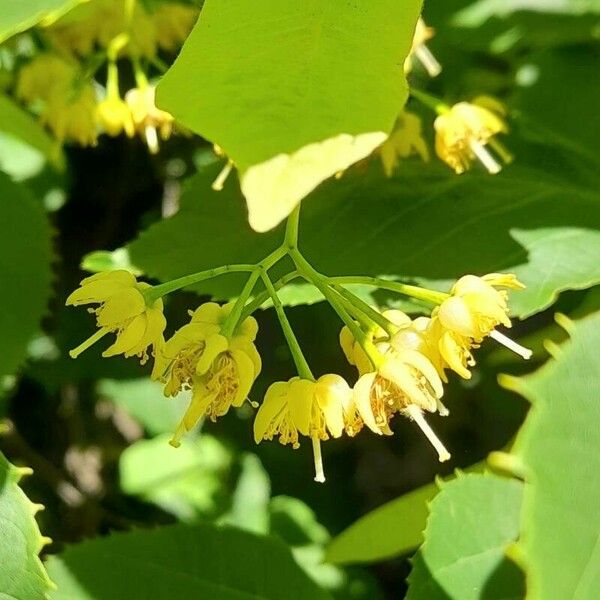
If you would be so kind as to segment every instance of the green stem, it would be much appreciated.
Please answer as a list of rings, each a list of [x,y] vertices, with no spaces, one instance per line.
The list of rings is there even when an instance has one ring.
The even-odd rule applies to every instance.
[[[333,288],[337,292],[359,311],[363,313],[368,319],[376,324],[384,330],[390,336],[397,332],[397,327],[383,315],[354,294],[340,285],[334,285]]]
[[[259,294],[249,303],[245,307],[240,320],[243,320],[252,314],[258,309],[270,298],[270,294],[266,291]],[[284,287],[290,282],[301,275],[296,271],[292,271],[273,283],[273,286],[277,292]]]
[[[299,272],[304,278],[320,290],[323,295],[341,319],[364,350],[372,364],[376,369],[381,363],[382,357],[372,342],[362,330],[356,322],[348,313],[328,284],[328,279],[313,268],[297,249],[290,249],[290,256],[296,265]]]
[[[301,378],[314,381],[314,377],[301,349],[300,345],[286,315],[282,304],[277,294],[276,289],[265,271],[261,269],[261,276],[265,285],[267,292],[271,298],[278,318],[298,372]]]
[[[374,323],[363,313],[359,310],[350,302],[347,299],[340,295],[338,291],[332,288],[332,289],[354,320],[358,321],[362,329],[366,332],[370,331],[373,327]]]
[[[259,278],[261,273],[260,268],[256,268],[250,275],[239,296],[235,302],[233,307],[230,313],[225,320],[221,329],[221,334],[229,339],[232,336],[241,316],[243,309]]]
[[[300,208],[300,204],[299,202],[288,217],[286,227],[285,240],[285,244],[288,249],[293,249],[297,248],[298,242],[299,222]]]
[[[446,104],[440,99],[421,90],[411,87],[410,90],[410,95],[427,107],[434,111],[439,115],[446,113],[450,111],[450,107]]]
[[[216,277],[227,273],[242,272],[252,272],[257,269],[255,264],[235,264],[233,265],[227,265],[199,272],[184,276],[147,289],[143,294],[147,304],[151,306],[154,302],[163,296],[196,283]]]
[[[422,300],[436,304],[440,304],[450,296],[449,294],[393,281],[374,277],[364,276],[343,276],[341,277],[332,277],[328,278],[329,282],[335,285],[357,284],[368,285],[394,292],[417,299]]]

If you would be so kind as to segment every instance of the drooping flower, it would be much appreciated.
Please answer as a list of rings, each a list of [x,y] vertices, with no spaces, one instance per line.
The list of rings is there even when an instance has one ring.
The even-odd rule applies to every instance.
[[[299,436],[303,435],[312,438],[315,458],[316,481],[324,481],[319,442],[326,440],[331,436],[337,438],[341,436],[346,425],[352,425],[346,421],[346,411],[352,395],[351,389],[343,378],[334,374],[327,374],[314,381],[295,377],[286,382],[276,382],[270,386],[256,415],[254,423],[254,438],[257,444],[263,440],[271,440],[278,435],[279,443],[286,444],[290,443],[295,448],[299,447]]]
[[[67,93],[76,75],[76,65],[72,62],[50,53],[43,53],[38,55],[30,62],[19,70],[16,89],[16,96],[21,100],[27,103],[33,103],[39,100],[46,102],[58,91]]]
[[[66,304],[75,306],[99,303],[100,307],[88,310],[96,315],[96,319],[99,330],[79,346],[70,352],[72,359],[109,333],[116,333],[116,341],[101,354],[106,357],[123,354],[127,357],[139,356],[143,364],[148,358],[148,347],[152,345],[154,354],[163,341],[162,335],[167,323],[163,314],[163,304],[161,299],[155,300],[150,306],[146,301],[143,291],[152,288],[149,284],[137,281],[134,275],[124,269],[92,275],[82,280],[79,288],[72,292],[66,300]]]
[[[162,140],[168,139],[171,135],[173,128],[174,119],[170,113],[163,111],[156,107],[155,100],[155,87],[151,85],[147,85],[141,88],[135,88],[128,91],[125,95],[125,101],[130,110],[136,130],[142,135],[151,153],[157,153],[159,149],[158,142],[159,134]]]
[[[84,87],[69,94],[65,95],[57,91],[48,101],[41,115],[41,120],[53,133],[60,142],[71,141],[76,142],[82,146],[94,146],[97,142],[97,132],[95,115],[96,111],[96,98],[93,88],[86,84]]]
[[[434,36],[435,32],[433,28],[427,26],[422,18],[418,19],[413,39],[411,50],[404,63],[404,70],[406,74],[411,73],[414,59],[417,59],[424,67],[430,77],[438,76],[442,69],[441,66],[435,57],[426,45],[426,42]]]
[[[459,279],[453,287],[449,298],[443,301],[432,313],[433,318],[438,320],[442,328],[452,333],[454,342],[445,342],[449,345],[455,343],[459,346],[464,346],[463,339],[468,339],[477,344],[489,336],[526,359],[531,356],[531,351],[522,347],[502,334],[496,331],[496,327],[500,325],[511,328],[511,321],[508,315],[509,310],[507,301],[508,297],[506,290],[495,288],[523,289],[523,285],[514,275],[493,273],[481,277],[466,275]]]
[[[467,369],[475,364],[473,356],[470,351],[474,344],[470,339],[445,329],[441,326],[437,317],[431,318],[422,316],[415,319],[396,333],[390,340],[391,353],[400,352],[406,349],[414,350],[421,353],[429,359],[444,382],[448,381],[445,371],[449,369],[466,379],[470,378],[472,373]],[[439,409],[440,414],[444,414],[444,410]]]
[[[507,164],[513,158],[495,136],[499,133],[506,133],[508,129],[504,119],[505,112],[503,106],[498,102],[488,97],[478,97],[472,103],[464,102],[456,104],[435,119],[434,126],[436,134],[435,147],[437,155],[460,175],[469,169],[473,160],[478,159],[492,175],[501,171],[501,161]],[[500,162],[496,158],[492,153],[489,148],[493,150]]]
[[[422,130],[421,119],[416,115],[407,111],[403,111],[398,117],[394,130],[383,144],[379,147],[379,152],[385,173],[387,177],[391,177],[399,163],[399,158],[407,158],[414,154],[418,154],[425,163],[429,160],[429,151],[426,143],[422,135]]]
[[[221,333],[223,323],[230,313],[232,305],[219,306],[215,303],[205,303],[192,313],[190,323],[182,327],[165,343],[156,356],[152,377],[165,383],[165,396],[174,396],[184,389],[192,389],[192,400],[171,442],[174,446],[179,445],[180,438],[202,418],[207,417],[214,421],[227,413],[231,406],[240,407],[247,398],[250,390],[261,369],[261,358],[253,342],[257,333],[257,325],[254,317],[249,317],[242,322],[230,338]]]
[[[389,421],[398,412],[415,421],[425,434],[438,453],[440,462],[450,459],[450,455],[426,422],[422,415],[422,411],[435,412],[438,408],[443,392],[442,382],[435,368],[427,358],[419,352],[409,349],[387,355],[377,370],[361,376],[355,385],[353,395],[356,408],[366,426],[376,433],[390,435]]]
[[[371,362],[360,344],[355,338],[347,326],[345,326],[340,330],[339,339],[340,345],[348,362],[357,368],[359,375],[372,371],[373,367]],[[399,329],[405,326],[411,322],[410,317],[401,311],[394,309],[383,311],[382,315],[388,320],[393,327]],[[377,346],[389,340],[389,335],[379,326],[374,325],[367,333],[367,338]],[[385,348],[380,350],[385,353]]]
[[[114,137],[120,135],[123,131],[129,137],[133,137],[135,133],[135,128],[132,115],[128,105],[118,96],[116,97],[108,97],[97,105],[96,112],[97,119],[100,125],[107,134]]]
[[[152,13],[152,18],[156,31],[156,37],[158,45],[165,50],[172,52],[178,49],[189,34],[198,17],[198,10],[196,7],[184,4],[171,2],[167,4],[162,4]]]

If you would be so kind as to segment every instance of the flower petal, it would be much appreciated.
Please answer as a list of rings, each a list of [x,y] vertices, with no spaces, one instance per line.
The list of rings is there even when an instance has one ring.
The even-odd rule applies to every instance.
[[[327,427],[333,437],[340,437],[344,428],[344,420],[343,407],[348,404],[348,397],[351,396],[351,390],[346,381],[338,375],[332,374],[328,374],[319,378],[315,390],[315,398],[320,409],[323,413]]]
[[[315,390],[315,382],[305,379],[299,379],[291,382],[288,394],[288,408],[293,422],[300,433],[307,436],[310,434],[310,428],[312,408]]]
[[[207,302],[198,307],[192,314],[191,321],[201,323],[216,325],[219,325],[225,315],[223,309],[219,304],[212,302]]]
[[[367,373],[358,379],[353,390],[353,396],[354,404],[365,425],[375,433],[382,435],[382,432],[376,422],[371,405],[371,389],[375,381],[376,373]]]
[[[206,339],[204,350],[200,356],[196,365],[196,373],[199,375],[205,374],[210,368],[215,359],[223,352],[227,351],[229,344],[229,340],[224,336],[220,334],[213,334]]]
[[[136,316],[117,336],[116,341],[107,349],[102,354],[103,357],[109,357],[121,354],[125,354],[129,352],[129,350],[139,344],[142,339],[146,329],[146,318],[144,314]]]
[[[253,427],[254,439],[257,444],[264,438],[271,424],[286,406],[287,402],[287,394],[289,387],[289,382],[274,382],[267,390],[265,397],[256,414]]]
[[[99,326],[114,327],[119,327],[124,325],[126,321],[144,312],[146,308],[146,304],[142,295],[136,288],[127,288],[110,297],[97,313],[97,321]]]
[[[238,380],[238,388],[235,397],[232,401],[232,405],[238,407],[242,405],[247,398],[255,379],[255,370],[254,365],[250,357],[244,352],[240,350],[231,350],[231,356],[236,365]]]

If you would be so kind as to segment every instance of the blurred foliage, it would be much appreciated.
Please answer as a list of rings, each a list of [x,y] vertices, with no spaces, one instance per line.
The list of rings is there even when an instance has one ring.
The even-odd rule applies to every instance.
[[[212,114],[186,123],[207,139],[182,131],[162,143],[159,154],[150,154],[143,137],[99,135],[97,146],[82,148],[68,143],[61,147],[25,103],[15,99],[15,73],[47,44],[48,27],[28,28],[74,2],[0,2],[0,118],[0,289],[0,413],[11,425],[0,438],[0,448],[12,463],[32,466],[35,474],[18,482],[17,470],[0,456],[0,593],[21,600],[43,599],[48,583],[36,556],[42,544],[29,499],[46,507],[36,518],[53,543],[42,550],[52,579],[60,586],[49,597],[103,600],[140,597],[305,598],[373,599],[405,597],[410,555],[426,534],[427,540],[413,558],[409,598],[461,598],[522,597],[522,577],[505,552],[526,571],[530,598],[596,598],[598,586],[597,519],[598,387],[600,212],[597,143],[600,125],[597,108],[600,11],[596,1],[452,0],[425,3],[424,18],[437,32],[427,43],[444,68],[431,82],[417,66],[410,81],[452,103],[487,93],[505,101],[511,130],[506,142],[516,160],[495,177],[476,169],[457,178],[441,162],[404,158],[392,178],[386,178],[376,153],[320,186],[305,200],[299,237],[308,257],[327,274],[370,274],[447,289],[451,280],[467,272],[513,270],[529,285],[513,297],[514,337],[535,351],[530,365],[485,341],[470,381],[450,381],[444,393],[451,417],[430,416],[432,426],[452,451],[452,463],[441,465],[413,423],[393,422],[394,437],[363,435],[324,443],[327,483],[313,484],[310,443],[295,451],[273,443],[256,446],[251,435],[252,410],[246,405],[215,424],[205,421],[177,451],[166,444],[190,397],[166,398],[135,360],[103,359],[94,347],[73,361],[67,353],[92,332],[94,316],[63,307],[66,296],[88,272],[125,268],[160,281],[221,264],[258,260],[278,243],[282,229],[258,235],[250,229],[239,179],[232,175],[219,194],[210,188],[224,162],[213,155],[211,142],[241,135],[235,124],[245,124],[242,149],[252,155],[257,145],[277,142],[278,152],[288,151],[285,127],[265,137],[266,126],[277,127],[273,105],[280,83],[289,83],[298,130],[312,122],[311,136],[323,131],[325,99],[301,103],[283,68],[266,91],[258,85],[262,55],[239,56],[235,26],[213,49],[221,87],[177,98],[176,81],[191,78],[185,70],[173,70],[158,93],[175,113],[194,113],[198,103],[210,104]],[[281,294],[294,329],[319,370],[355,378],[338,345],[339,323],[319,292],[307,284],[294,283]],[[358,114],[348,100],[358,91],[344,77],[346,64],[379,90],[381,65],[371,69],[379,26],[375,19],[364,32],[352,31],[356,53],[318,67],[335,85],[344,84],[348,123]],[[270,382],[294,376],[294,365],[272,309],[257,312],[264,369],[251,395],[260,399]],[[241,281],[234,273],[171,295],[164,308],[172,331],[188,320],[187,312],[209,298],[228,299],[238,295]],[[434,478],[477,463],[512,440],[524,421],[508,475],[526,476],[525,487],[513,477],[467,475],[443,484],[439,496]],[[394,89],[363,114],[377,124],[391,121],[404,92]],[[171,65],[177,52],[163,47],[140,60],[153,82]],[[356,293],[379,306],[395,304],[416,314],[425,306],[361,286]],[[252,67],[242,113],[225,90],[244,64]],[[131,49],[118,60],[121,92],[136,86]],[[85,62],[97,90],[106,84],[106,67]],[[411,100],[408,107],[423,118],[425,136],[432,147],[431,115]],[[568,334],[552,318],[557,311],[581,322]],[[311,57],[290,43],[284,56],[305,64]],[[181,61],[193,62],[200,42],[190,39]],[[234,590],[220,587],[223,572],[236,573]],[[499,373],[526,376],[499,388]],[[150,14],[165,1],[140,2]],[[261,2],[257,8],[271,7],[282,13],[281,2]],[[286,42],[287,30],[275,28],[277,44]],[[400,45],[397,22],[387,33]],[[266,33],[251,39],[266,48]],[[283,60],[275,44],[269,60]],[[551,354],[556,358],[531,375]],[[258,105],[264,118],[252,121]],[[346,562],[375,562],[350,568]]]

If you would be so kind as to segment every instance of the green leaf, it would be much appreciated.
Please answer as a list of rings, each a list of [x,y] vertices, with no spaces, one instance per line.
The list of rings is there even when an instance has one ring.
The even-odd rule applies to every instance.
[[[280,542],[271,538],[261,537],[230,528],[222,528],[206,525],[179,526],[114,535],[109,537],[86,542],[69,548],[59,557],[52,557],[48,562],[48,570],[59,588],[49,596],[52,600],[129,600],[136,598],[163,600],[200,598],[214,600],[280,600],[293,594],[294,600],[325,600],[331,597],[314,584],[295,563],[288,549]]]
[[[327,549],[326,559],[333,564],[343,564],[376,562],[407,553],[416,548],[423,542],[423,533],[429,513],[428,505],[438,492],[439,488],[437,483],[432,482],[405,494],[381,506],[360,518],[332,540]],[[486,464],[483,460],[468,467],[467,472],[479,472],[485,468]]]
[[[2,220],[0,240],[0,279],[2,286],[0,297],[0,376],[12,374],[17,368],[25,356],[28,343],[39,327],[39,323],[46,310],[51,288],[51,230],[46,216],[40,204],[36,202],[25,187],[14,183],[0,172],[0,209],[2,213]]]
[[[37,554],[47,542],[41,535],[34,517],[35,514],[41,507],[30,502],[17,483],[27,471],[26,469],[19,469],[8,462],[0,452],[0,538],[2,542],[0,546],[0,599],[5,600],[45,600],[48,591],[52,585]]]
[[[416,548],[423,540],[423,532],[429,511],[428,504],[439,491],[435,482],[421,487],[387,503],[362,517],[336,537],[327,548],[326,561],[335,564],[346,564],[381,561],[394,556],[404,554]]]
[[[0,133],[5,134],[21,142],[34,151],[44,159],[49,161],[61,169],[64,165],[64,159],[59,144],[48,135],[37,119],[25,111],[6,95],[0,94]],[[7,156],[4,161],[8,160]]]
[[[5,0],[0,0],[0,43],[17,33],[24,31],[40,23],[42,20],[53,21],[59,18],[83,0],[29,0],[25,1]]]
[[[102,380],[98,382],[98,394],[108,399],[138,421],[150,435],[159,435],[165,433],[172,433],[181,419],[190,401],[190,394],[185,392],[181,393],[175,398],[165,398],[162,385],[147,378],[123,380]]]
[[[413,560],[413,568],[409,577],[409,591],[406,600],[446,600],[453,597],[462,600],[496,599],[500,600],[519,599],[524,597],[524,587],[523,576],[519,569],[505,557],[506,549],[518,537],[522,490],[521,482],[486,474],[468,474],[442,485],[439,493],[431,502],[424,543]],[[557,595],[548,597],[569,597]]]
[[[577,322],[570,331],[572,340],[562,345],[560,354],[535,373],[520,379],[509,379],[506,383],[530,400],[533,406],[518,436],[514,452],[525,468],[527,482],[523,497],[522,535],[519,548],[528,576],[529,599],[558,598],[596,599],[600,588],[600,514],[597,509],[597,499],[600,495],[600,404],[597,400],[600,396],[600,312]]]
[[[375,160],[367,171],[355,169],[339,181],[326,183],[313,194],[314,200],[303,206],[300,227],[300,245],[306,257],[328,275],[381,275],[446,282],[467,273],[483,274],[500,270],[514,272],[522,278],[528,289],[510,296],[514,315],[525,317],[549,307],[563,289],[581,289],[600,283],[600,204],[597,199],[598,176],[590,174],[579,156],[530,142],[519,148],[519,159],[495,177],[477,171],[456,177],[440,164],[407,163],[393,179],[386,179]],[[279,244],[283,236],[282,227],[258,237],[246,223],[239,192],[231,185],[218,194],[210,189],[210,182],[216,171],[208,169],[189,180],[181,201],[181,210],[172,218],[154,225],[129,246],[133,261],[149,275],[164,280],[224,264],[259,260]],[[200,285],[195,289],[222,299],[238,295],[244,277],[234,273]],[[303,290],[293,300],[307,302],[319,299]],[[385,296],[374,295],[374,301],[385,300]]]
[[[256,231],[267,231],[285,218],[296,204],[322,181],[366,156],[386,138],[407,98],[407,87],[402,64],[410,48],[415,25],[421,6],[421,0],[403,0],[357,1],[333,0],[323,3],[308,3],[303,0],[258,0],[252,3],[252,11],[244,0],[206,0],[197,24],[185,44],[179,57],[158,86],[158,103],[184,125],[220,146],[237,165],[242,189],[248,203],[249,221]]]
[[[270,498],[270,479],[259,458],[255,454],[245,453],[240,457],[241,471],[233,495],[229,512],[220,519],[219,523],[233,525],[244,530],[259,534],[269,533],[269,515],[268,511]]]
[[[121,488],[125,493],[138,496],[155,504],[185,520],[193,520],[200,514],[209,515],[217,511],[224,478],[231,466],[231,454],[217,438],[204,434],[197,439],[189,440],[179,448],[175,449],[168,443],[171,435],[159,436],[150,440],[141,440],[126,448],[120,457],[119,468]]]

